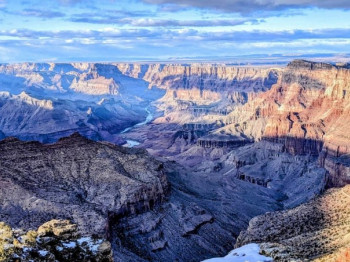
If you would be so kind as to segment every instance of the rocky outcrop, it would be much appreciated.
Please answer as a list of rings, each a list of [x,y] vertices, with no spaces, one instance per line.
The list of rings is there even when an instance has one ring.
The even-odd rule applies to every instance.
[[[140,78],[148,82],[150,88],[155,86],[167,90],[167,91],[162,101],[171,101],[175,100],[192,101],[199,105],[205,105],[222,100],[226,100],[230,103],[239,104],[246,103],[251,94],[265,91],[269,89],[272,85],[276,83],[280,72],[279,69],[251,68],[237,67],[228,65],[212,64],[150,64],[146,65],[138,64],[116,64],[120,71],[129,76]],[[198,112],[203,111],[199,108]]]
[[[226,135],[209,135],[199,139],[198,138],[197,145],[205,148],[235,148],[246,145],[253,142],[252,140],[242,138],[242,137]]]
[[[247,230],[242,232],[237,240],[236,246],[241,246],[248,243],[260,243],[262,253],[272,257],[276,261],[340,261],[342,255],[350,244],[349,234],[350,224],[349,208],[350,200],[350,185],[340,189],[332,189],[322,196],[315,199],[294,209],[278,212],[268,213],[264,215],[253,218],[250,222]]]
[[[8,223],[12,226],[20,226],[25,229],[36,227],[48,220],[55,218],[68,218],[77,223],[79,232],[109,236],[109,224],[113,224],[114,217],[132,214],[152,209],[155,205],[163,201],[168,190],[167,180],[163,171],[161,163],[155,160],[144,151],[122,148],[111,144],[94,142],[82,137],[76,133],[69,137],[62,139],[55,144],[45,145],[35,142],[23,142],[13,138],[7,138],[0,142],[0,149],[2,153],[0,157],[0,170],[1,183],[0,196],[1,210],[0,219]]]
[[[251,176],[247,175],[244,173],[240,171],[238,173],[237,171],[236,178],[237,178],[243,181],[244,181],[261,186],[266,187],[268,187],[269,180],[265,181],[263,178]]]
[[[63,261],[89,261],[104,262],[113,261],[113,256],[110,242],[100,238],[94,237],[88,235],[84,236],[80,236],[77,230],[77,226],[71,223],[67,220],[52,220],[43,224],[36,230],[25,231],[21,229],[13,229],[4,222],[0,222],[0,261]]]

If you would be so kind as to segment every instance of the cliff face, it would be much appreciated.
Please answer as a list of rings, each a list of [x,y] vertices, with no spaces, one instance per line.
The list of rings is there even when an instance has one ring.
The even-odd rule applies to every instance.
[[[109,220],[114,216],[132,214],[151,209],[157,203],[162,202],[168,189],[167,180],[163,171],[161,163],[156,161],[142,150],[136,150],[126,149],[109,144],[104,144],[87,140],[76,133],[69,137],[61,140],[55,144],[45,145],[35,142],[23,142],[13,138],[8,138],[0,142],[1,153],[0,162],[1,189],[0,193],[1,211],[0,220],[7,222],[12,226],[20,226],[26,229],[36,227],[42,223],[54,218],[69,218],[79,225],[79,231],[83,233],[109,235],[108,224],[114,222]]]
[[[156,160],[142,149],[126,149],[107,143],[94,142],[75,134],[54,144],[45,145],[38,142],[24,142],[11,137],[0,141],[0,210],[0,221],[4,221],[12,227],[21,228],[25,230],[37,228],[43,223],[52,219],[70,219],[77,227],[68,225],[68,229],[76,229],[76,234],[65,239],[57,238],[50,233],[60,232],[48,225],[43,229],[53,230],[46,235],[52,246],[77,245],[74,251],[65,250],[61,255],[72,256],[79,255],[89,257],[89,251],[79,253],[84,246],[82,240],[77,234],[84,236],[95,234],[111,241],[115,261],[192,261],[225,254],[228,249],[232,248],[234,238],[247,224],[250,218],[268,211],[278,210],[280,206],[280,196],[275,194],[269,189],[222,176],[208,176],[207,172],[190,173],[178,164],[170,162],[162,163]],[[33,254],[42,247],[38,245],[33,248]],[[60,255],[62,252],[51,252],[46,255]],[[171,189],[168,195],[169,189],[167,179],[171,180]],[[99,239],[96,244],[101,244]],[[234,221],[230,219],[236,217]]]
[[[150,86],[157,86],[161,88],[178,89],[192,89],[197,88],[202,90],[231,91],[233,87],[237,91],[265,91],[269,89],[272,84],[276,83],[278,76],[279,70],[277,69],[251,68],[253,67],[236,67],[225,65],[203,64],[191,64],[187,65],[175,64],[158,64],[144,65],[122,64],[117,64],[117,65],[121,72],[129,76],[142,78],[148,82]]]
[[[191,64],[187,65],[173,64],[168,64],[164,65],[160,64],[143,65],[123,64],[116,64],[121,72],[129,76],[141,78],[148,82],[150,87],[155,86],[169,90],[165,96],[169,99],[174,98],[184,100],[193,101],[199,103],[207,103],[217,101],[221,99],[232,99],[232,95],[239,93],[242,100],[247,94],[260,92],[268,90],[277,80],[279,73],[279,69],[247,68],[243,68],[224,65],[202,64]]]
[[[74,63],[59,64],[51,63],[24,63],[22,64],[18,64],[0,65],[0,81],[5,81],[7,77],[6,84],[13,84],[13,81],[22,82],[22,86],[29,88],[32,87],[54,91],[61,93],[65,93],[71,91],[92,95],[104,95],[108,94],[113,95],[117,95],[121,84],[117,79],[123,77],[120,71],[115,66],[107,64],[83,63],[78,64]]]
[[[113,95],[117,95],[119,91],[121,84],[117,79],[121,77],[121,74],[118,69],[114,66],[110,65],[98,64],[93,64],[88,71],[81,74],[73,80],[69,88],[75,91],[75,92],[79,92],[92,95],[107,95],[105,94]]]
[[[8,136],[14,136],[28,140],[32,139],[47,143],[53,142],[57,141],[60,137],[68,136],[77,131],[81,132],[86,137],[96,140],[108,140],[112,142],[120,142],[120,138],[116,138],[115,134],[132,125],[142,121],[146,116],[142,106],[135,105],[131,108],[123,102],[113,98],[102,99],[99,101],[86,101],[82,100],[76,101],[71,101],[62,99],[50,98],[39,99],[23,91],[18,95],[13,95],[7,92],[0,92],[0,130]]]
[[[223,128],[229,133],[243,133],[257,140],[263,139],[284,144],[286,151],[295,154],[305,154],[320,155],[321,166],[327,168],[330,174],[331,185],[343,185],[348,182],[349,173],[347,165],[343,162],[349,152],[347,131],[348,125],[349,112],[350,70],[326,64],[303,61],[294,61],[287,66],[278,82],[268,91],[260,95],[249,103],[233,111],[226,119],[227,126]]]

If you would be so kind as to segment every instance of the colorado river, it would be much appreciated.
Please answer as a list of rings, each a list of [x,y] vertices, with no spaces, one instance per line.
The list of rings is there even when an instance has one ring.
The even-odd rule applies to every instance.
[[[120,134],[123,134],[128,132],[134,128],[137,127],[145,125],[149,123],[153,120],[153,115],[149,109],[150,108],[146,107],[145,110],[147,113],[148,114],[145,120],[142,122],[136,124],[123,130]],[[127,143],[122,146],[127,147],[132,147],[136,146],[140,144],[141,143],[135,140],[126,140]]]

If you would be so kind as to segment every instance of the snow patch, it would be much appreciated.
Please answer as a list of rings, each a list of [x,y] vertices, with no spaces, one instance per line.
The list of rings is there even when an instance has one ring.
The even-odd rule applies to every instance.
[[[260,248],[258,244],[256,244],[252,243],[233,250],[226,256],[224,257],[208,259],[201,262],[268,262],[273,261],[272,258],[266,257],[262,255],[259,254]]]
[[[69,242],[67,243],[62,243],[62,245],[66,248],[75,248],[76,246],[76,242]]]
[[[77,240],[77,241],[80,246],[85,249],[84,246],[89,250],[94,253],[96,253],[98,251],[98,247],[102,244],[103,240],[99,239],[98,240],[94,240],[90,237],[83,237]]]
[[[41,255],[39,256],[45,257],[49,252],[45,250],[40,250],[37,252]]]

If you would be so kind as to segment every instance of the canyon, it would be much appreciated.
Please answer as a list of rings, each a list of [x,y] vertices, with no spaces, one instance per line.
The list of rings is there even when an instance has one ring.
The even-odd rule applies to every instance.
[[[53,219],[69,220],[77,226],[77,232],[83,236],[96,235],[103,242],[110,243],[114,261],[198,261],[227,254],[229,250],[253,243],[259,243],[260,251],[278,261],[290,261],[294,259],[336,259],[338,253],[346,252],[348,242],[337,243],[337,239],[345,238],[350,227],[346,202],[342,200],[347,193],[350,180],[350,138],[348,134],[350,111],[350,70],[348,64],[340,65],[296,60],[283,67],[241,67],[222,64],[92,63],[29,63],[0,65],[0,174],[0,220],[12,227],[32,230]],[[300,249],[299,240],[307,246],[314,247],[309,253]],[[308,225],[307,220],[312,218],[316,225]],[[337,216],[343,218],[338,224]]]

